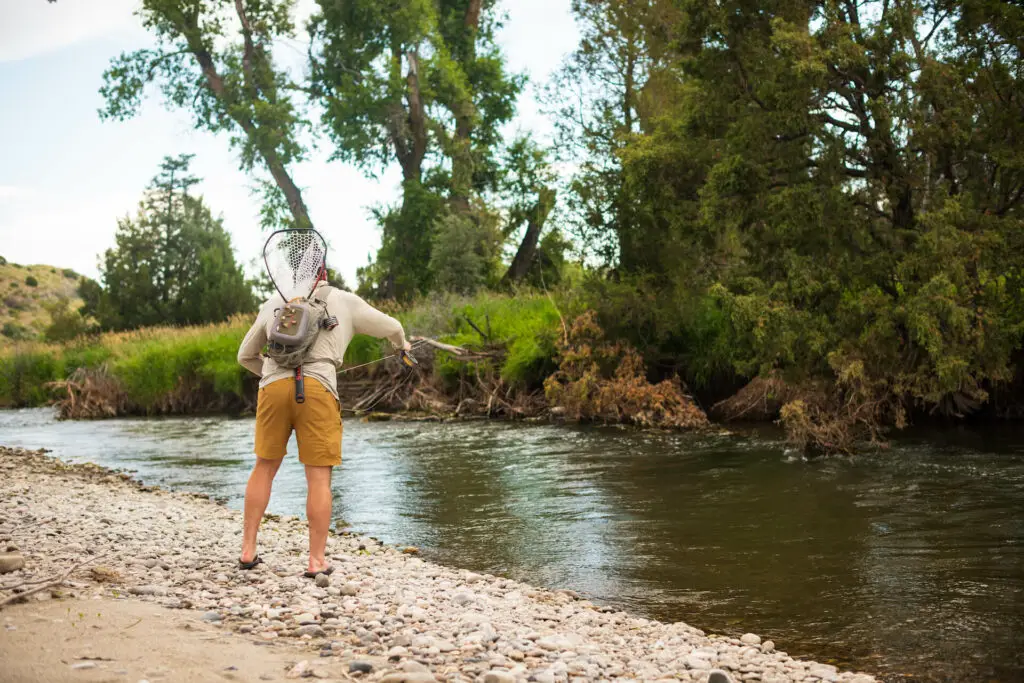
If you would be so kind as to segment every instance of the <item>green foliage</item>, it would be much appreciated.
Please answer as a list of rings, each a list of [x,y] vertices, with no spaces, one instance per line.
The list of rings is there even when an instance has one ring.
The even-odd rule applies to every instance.
[[[453,382],[460,377],[471,376],[481,370],[497,372],[507,382],[538,389],[545,379],[556,367],[556,343],[561,330],[560,316],[551,299],[543,294],[524,289],[511,296],[480,292],[471,297],[452,295],[433,295],[397,315],[412,334],[436,337],[447,343],[472,349],[499,346],[506,350],[501,366],[494,367],[487,361],[468,363],[453,360],[446,354],[438,353],[436,359],[441,376]]]
[[[135,218],[126,217],[119,221],[114,247],[105,252],[101,270],[106,287],[101,292],[95,283],[85,279],[80,282],[79,291],[85,303],[83,313],[96,317],[104,329],[124,329],[165,324],[196,324],[223,320],[236,313],[255,309],[255,300],[241,268],[235,261],[230,239],[220,219],[215,219],[202,200],[188,194],[189,187],[199,181],[188,174],[190,156],[165,159],[161,172],[150,186]]]
[[[237,349],[251,321],[236,317],[227,323],[187,328],[154,328],[132,332],[110,333],[92,337],[79,337],[67,343],[46,345],[35,343],[15,345],[0,352],[0,406],[16,407],[44,405],[53,395],[46,383],[63,381],[80,368],[95,370],[104,368],[123,391],[128,405],[143,413],[163,413],[169,401],[184,390],[187,394],[208,391],[215,395],[242,397],[246,372],[236,361]]]
[[[143,0],[137,14],[154,39],[153,46],[123,54],[113,60],[105,73],[100,93],[105,102],[100,111],[101,118],[122,121],[137,115],[147,86],[156,84],[168,107],[189,111],[197,129],[229,133],[232,146],[238,150],[241,168],[246,172],[267,171],[275,181],[259,183],[268,207],[287,208],[290,220],[272,209],[263,212],[264,222],[308,227],[311,223],[299,189],[288,174],[288,165],[302,160],[306,151],[298,136],[305,122],[291,96],[295,85],[286,71],[274,63],[274,41],[294,38],[293,0],[244,0],[234,3],[170,0]]]
[[[80,312],[73,310],[67,297],[59,297],[56,301],[46,305],[51,321],[44,331],[44,338],[51,342],[62,342],[74,339],[90,332],[91,328]]]
[[[81,276],[77,272],[70,268],[66,268],[61,271],[63,276],[64,277],[71,280],[78,280]]]
[[[441,217],[435,230],[429,266],[436,290],[470,295],[482,287],[495,282],[501,241],[501,235],[497,228],[495,217],[481,211],[472,215],[449,213]]]
[[[34,276],[30,275],[25,278],[25,284],[30,287],[37,287],[39,283],[37,279]]]
[[[505,61],[494,39],[498,18],[495,2],[474,0],[355,0],[343,3],[322,0],[309,25],[312,38],[311,92],[323,107],[322,121],[336,147],[336,157],[355,163],[373,175],[397,160],[403,175],[401,208],[377,212],[382,229],[382,244],[375,262],[361,271],[359,292],[406,300],[427,291],[434,227],[442,219],[445,199],[456,213],[471,213],[471,199],[496,185],[499,164],[496,155],[501,138],[501,127],[510,120],[525,79],[506,73]]]
[[[31,339],[34,335],[28,328],[12,321],[5,322],[0,332],[3,336],[15,341]]]
[[[0,358],[0,406],[19,407],[43,405],[50,397],[51,393],[46,384],[62,377],[64,372],[64,365],[58,353],[51,349],[39,348],[30,345],[23,348],[16,348]]]

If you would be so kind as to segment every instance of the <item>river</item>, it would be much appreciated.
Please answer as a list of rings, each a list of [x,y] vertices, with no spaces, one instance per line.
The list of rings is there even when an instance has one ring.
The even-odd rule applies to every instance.
[[[761,633],[787,652],[869,671],[890,680],[953,681],[1024,681],[1024,430],[1005,427],[977,430],[952,429],[902,436],[888,452],[810,462],[789,455],[774,429],[749,429],[712,435],[667,434],[626,429],[528,426],[494,422],[428,423],[347,421],[343,465],[335,476],[335,515],[357,530],[387,542],[418,545],[428,559],[550,587],[574,589],[593,600],[661,620],[681,620],[714,633]],[[49,410],[0,411],[0,445],[50,448],[61,458],[133,470],[142,481],[177,489],[208,492],[239,508],[251,458],[253,419],[201,418],[123,419],[95,422],[57,422]],[[269,512],[301,515],[305,508],[303,470],[291,454],[276,480]]]

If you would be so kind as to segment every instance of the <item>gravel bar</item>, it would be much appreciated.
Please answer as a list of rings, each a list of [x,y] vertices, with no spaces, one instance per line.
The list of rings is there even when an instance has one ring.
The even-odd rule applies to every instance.
[[[128,475],[90,464],[70,465],[39,451],[0,447],[0,549],[0,602],[47,584],[43,579],[71,573],[63,583],[25,597],[28,601],[67,598],[140,600],[191,613],[210,627],[267,646],[289,646],[309,653],[286,674],[291,678],[328,676],[321,663],[346,672],[338,680],[403,681],[561,682],[566,681],[720,681],[711,671],[725,671],[733,681],[873,683],[873,676],[791,657],[757,634],[737,638],[709,635],[682,622],[662,623],[594,604],[571,591],[541,589],[505,578],[437,565],[363,535],[331,534],[327,552],[336,572],[313,581],[302,577],[307,543],[306,523],[297,517],[267,517],[260,534],[261,565],[250,571],[238,571],[235,558],[240,544],[241,514],[198,494],[172,492],[140,484]]]

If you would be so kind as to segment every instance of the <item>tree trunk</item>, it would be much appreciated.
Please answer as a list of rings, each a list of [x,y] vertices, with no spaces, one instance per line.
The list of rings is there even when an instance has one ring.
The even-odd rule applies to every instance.
[[[555,191],[544,187],[539,193],[538,200],[532,211],[527,223],[527,229],[514,258],[503,278],[503,283],[512,284],[521,280],[528,274],[536,259],[537,249],[544,225],[550,212],[554,205]]]
[[[263,137],[256,123],[238,107],[234,97],[228,91],[223,79],[219,73],[208,49],[198,39],[198,26],[185,23],[181,28],[181,33],[187,38],[189,50],[197,60],[206,81],[206,85],[224,105],[225,109],[251,141],[257,142]],[[293,182],[287,169],[272,146],[266,143],[256,143],[259,153],[276,184],[284,194],[297,228],[313,228],[300,188]],[[251,66],[252,48],[251,35],[246,31],[245,38],[246,47],[245,56],[248,77]],[[250,80],[248,84],[250,97],[257,97],[255,84]],[[191,22],[198,22],[197,16],[193,15],[186,19]],[[239,16],[248,31],[248,26],[243,13]]]
[[[452,159],[452,184],[450,192],[450,205],[457,213],[469,213],[469,198],[472,188],[474,165],[472,153],[472,136],[476,111],[472,100],[457,102],[453,111],[456,121],[456,127],[451,155]],[[466,34],[466,49],[462,57],[464,69],[469,73],[467,67],[475,60],[476,50],[476,42],[483,0],[469,0],[463,23]]]

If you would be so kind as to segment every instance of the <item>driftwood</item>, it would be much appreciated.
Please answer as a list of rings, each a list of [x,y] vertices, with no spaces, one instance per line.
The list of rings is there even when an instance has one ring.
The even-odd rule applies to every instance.
[[[0,601],[0,609],[10,604],[16,603],[44,590],[57,587],[61,585],[76,571],[102,557],[97,555],[75,564],[63,574],[49,580],[45,583],[29,590],[8,597]]]

